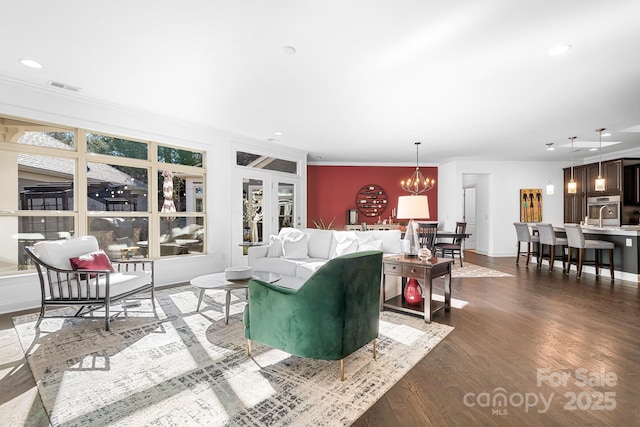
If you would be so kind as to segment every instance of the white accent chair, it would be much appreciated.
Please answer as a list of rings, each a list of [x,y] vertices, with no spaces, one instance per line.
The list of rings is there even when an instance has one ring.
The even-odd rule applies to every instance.
[[[41,290],[41,311],[36,325],[37,329],[45,316],[47,307],[80,306],[79,310],[72,316],[57,315],[48,317],[79,317],[91,313],[97,309],[105,308],[105,330],[110,330],[110,305],[114,302],[125,299],[136,299],[151,298],[154,315],[157,316],[154,298],[154,285],[153,260],[112,261],[114,272],[105,269],[87,270],[74,270],[71,265],[70,258],[86,255],[100,250],[95,236],[85,236],[78,238],[37,242],[34,246],[26,247],[25,251],[34,263],[38,272]],[[132,298],[135,294],[150,292],[150,297]]]

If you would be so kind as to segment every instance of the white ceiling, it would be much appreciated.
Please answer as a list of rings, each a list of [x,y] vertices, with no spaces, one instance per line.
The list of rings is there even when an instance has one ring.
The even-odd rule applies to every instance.
[[[13,0],[2,5],[0,76],[45,86],[50,80],[81,88],[77,96],[139,109],[267,141],[308,151],[311,162],[414,162],[416,141],[421,141],[420,164],[437,164],[451,159],[506,160],[547,160],[546,144],[565,145],[574,134],[578,141],[599,141],[595,128],[604,127],[614,135],[602,139],[623,142],[604,149],[602,153],[640,147],[640,0],[542,0],[523,2],[508,0],[411,1],[199,0],[118,0],[99,2],[80,0]],[[573,46],[564,56],[548,56],[546,51],[560,42]],[[18,62],[24,57],[42,62],[43,69],[29,69]],[[570,149],[561,147],[552,153],[552,160],[568,160]],[[582,148],[575,157],[595,155]],[[297,52],[288,55],[282,47],[293,46]]]

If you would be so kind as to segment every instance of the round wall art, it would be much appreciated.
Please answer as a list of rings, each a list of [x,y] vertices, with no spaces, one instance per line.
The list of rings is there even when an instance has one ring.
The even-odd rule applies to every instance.
[[[359,212],[363,215],[369,217],[373,217],[380,216],[386,208],[388,203],[387,196],[383,189],[377,185],[366,185],[358,191],[356,198],[356,205]]]

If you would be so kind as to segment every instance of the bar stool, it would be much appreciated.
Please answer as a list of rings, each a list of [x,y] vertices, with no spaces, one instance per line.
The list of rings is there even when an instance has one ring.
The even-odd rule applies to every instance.
[[[577,250],[578,254],[576,263],[577,273],[577,279],[580,279],[583,264],[586,264],[584,257],[585,249],[595,249],[595,272],[599,276],[599,269],[601,265],[601,258],[603,249],[608,251],[611,280],[614,280],[614,262],[613,258],[615,246],[613,242],[598,240],[585,239],[584,235],[581,228],[578,224],[564,224],[568,242],[568,265],[566,271],[568,275],[572,262],[573,249]]]
[[[538,259],[538,264],[537,268],[541,269],[542,261],[545,257],[544,250],[545,252],[545,246],[548,250],[549,271],[552,271],[554,262],[557,257],[555,251],[556,247],[560,247],[561,251],[560,258],[562,259],[563,271],[565,270],[565,263],[566,259],[565,254],[565,248],[568,247],[568,242],[566,238],[556,237],[552,224],[539,223],[537,227],[540,245]]]
[[[529,264],[530,258],[532,253],[531,248],[532,243],[539,244],[539,236],[531,235],[528,224],[521,222],[513,222],[516,229],[518,242],[517,243],[517,252],[516,263],[518,266],[520,256],[526,256],[526,266],[530,265]],[[521,250],[521,243],[526,243],[527,247],[526,254]],[[539,262],[539,257],[536,252],[532,255],[537,257]]]

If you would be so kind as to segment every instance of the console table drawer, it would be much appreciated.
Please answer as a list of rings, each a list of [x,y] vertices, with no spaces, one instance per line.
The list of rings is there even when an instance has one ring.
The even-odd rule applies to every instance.
[[[405,277],[410,278],[423,279],[425,276],[426,272],[426,268],[424,267],[417,266],[413,265],[403,265],[403,271],[402,276]]]
[[[384,267],[383,272],[384,274],[391,275],[402,276],[403,272],[403,266],[400,264],[394,264],[386,262],[385,262],[383,266]]]

